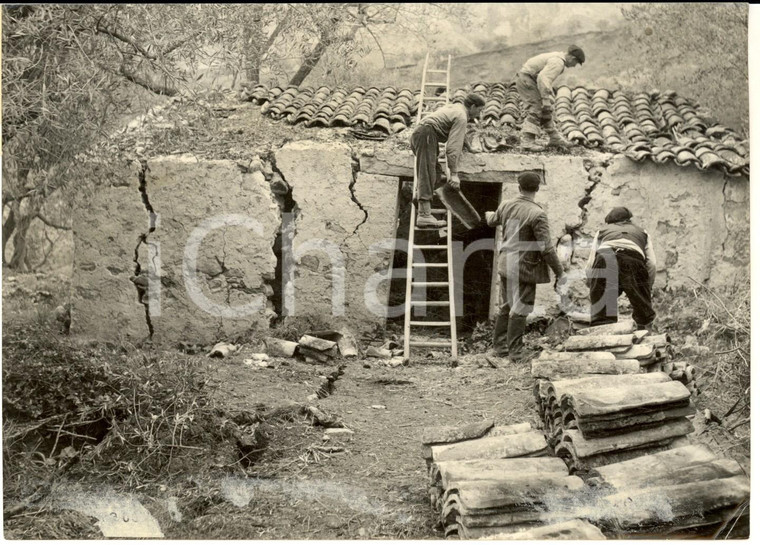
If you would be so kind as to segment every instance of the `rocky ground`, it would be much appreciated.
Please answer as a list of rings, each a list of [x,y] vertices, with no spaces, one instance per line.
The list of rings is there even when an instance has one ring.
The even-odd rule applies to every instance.
[[[120,527],[145,529],[145,535],[179,539],[204,538],[247,539],[441,539],[443,534],[428,503],[426,467],[420,453],[420,436],[426,427],[493,419],[497,425],[524,422],[538,423],[528,366],[464,356],[456,365],[446,357],[417,359],[410,364],[391,368],[384,360],[355,358],[312,364],[293,358],[271,358],[265,366],[247,360],[259,348],[254,340],[226,359],[209,358],[201,347],[172,348],[117,346],[67,337],[59,308],[60,280],[38,275],[6,277],[3,283],[4,500],[5,538],[95,538]],[[660,321],[673,337],[678,355],[700,368],[695,439],[737,459],[749,472],[749,397],[743,395],[737,351],[719,355],[734,338],[708,297],[659,295]],[[70,422],[79,421],[96,409],[109,416],[110,428],[85,432],[58,419],[49,427],[37,427],[47,415],[58,416],[71,404]],[[62,376],[83,365],[93,377],[79,384],[71,373],[59,385],[37,386],[25,380],[24,370],[39,370],[42,376]],[[328,375],[336,378],[323,398],[313,399]],[[705,409],[720,419],[737,402],[737,407],[719,423],[705,419]],[[553,342],[535,330],[528,338],[535,344]],[[83,436],[97,435],[96,441],[67,436],[62,430],[73,430]],[[44,386],[47,399],[31,402]],[[327,431],[339,421],[347,432]],[[45,408],[60,395],[59,409]],[[18,386],[26,386],[27,396],[18,396]],[[482,350],[482,342],[465,343]],[[110,398],[102,384],[115,390]]]

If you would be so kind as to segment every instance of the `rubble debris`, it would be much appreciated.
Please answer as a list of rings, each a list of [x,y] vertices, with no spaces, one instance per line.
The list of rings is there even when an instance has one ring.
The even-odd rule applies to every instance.
[[[337,356],[338,350],[336,342],[308,335],[303,335],[298,342],[298,353],[308,359],[316,360],[323,363]]]
[[[340,441],[350,440],[354,436],[354,432],[348,428],[330,428],[325,430],[323,437],[323,441],[336,440],[342,440]]]
[[[341,356],[345,358],[352,357],[357,357],[359,353],[358,344],[354,336],[348,330],[342,330],[340,339],[338,341],[338,348]]]
[[[385,359],[392,359],[393,355],[392,351],[388,349],[375,347],[373,346],[369,346],[366,352],[366,357]]]
[[[231,354],[236,352],[239,348],[237,345],[221,342],[217,343],[207,355],[208,357],[215,358],[224,358]]]

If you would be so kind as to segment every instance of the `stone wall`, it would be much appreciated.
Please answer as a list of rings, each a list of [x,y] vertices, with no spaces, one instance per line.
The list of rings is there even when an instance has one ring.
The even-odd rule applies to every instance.
[[[320,314],[350,323],[379,324],[385,318],[367,307],[364,296],[365,286],[374,275],[387,273],[392,257],[391,250],[370,251],[371,244],[394,237],[396,221],[395,215],[398,178],[393,176],[370,176],[360,173],[354,176],[352,150],[348,145],[336,143],[295,142],[287,144],[275,153],[276,168],[291,188],[296,207],[292,245],[296,265],[291,278],[285,278],[284,296],[286,313],[292,315]],[[387,300],[388,283],[383,281],[373,292],[384,305]]]
[[[91,165],[91,178],[100,182],[96,190],[81,198],[74,209],[72,224],[74,243],[71,295],[71,333],[109,340],[133,340],[146,338],[149,334],[144,307],[140,302],[136,286],[129,280],[135,271],[135,253],[140,235],[149,229],[149,217],[141,200],[140,187],[141,165],[136,162],[112,162]]]
[[[78,202],[74,217],[75,258],[72,291],[72,332],[102,339],[140,341],[152,334],[156,341],[204,343],[247,334],[253,329],[268,327],[273,312],[267,298],[272,292],[276,259],[271,247],[280,222],[278,207],[259,168],[244,173],[234,161],[203,161],[188,155],[154,158],[143,164],[135,162],[110,167],[109,182]],[[196,262],[195,275],[182,266],[194,255]],[[101,179],[103,167],[93,169],[93,177]],[[238,313],[245,305],[251,305],[253,310]],[[188,286],[198,286],[195,294]]]
[[[72,332],[109,339],[141,339],[152,333],[155,341],[208,343],[266,328],[274,314],[269,300],[274,290],[283,290],[284,314],[331,316],[359,330],[383,322],[381,305],[387,302],[389,284],[386,280],[392,259],[392,239],[396,231],[399,177],[412,178],[413,157],[409,149],[388,144],[350,146],[341,142],[294,141],[274,150],[267,161],[257,159],[245,167],[229,160],[200,160],[188,155],[153,158],[144,163],[115,164],[103,187],[80,202],[74,217],[75,256],[72,295]],[[517,196],[516,175],[523,170],[540,170],[546,179],[536,199],[547,211],[554,241],[570,231],[572,238],[562,252],[569,270],[578,272],[585,264],[588,244],[611,207],[625,205],[633,211],[634,219],[653,235],[658,263],[658,286],[672,288],[694,285],[692,279],[715,286],[730,284],[749,270],[749,181],[671,164],[637,163],[620,156],[585,151],[580,157],[501,154],[464,154],[460,179],[467,181],[502,183],[502,199]],[[270,187],[273,171],[292,188],[293,213],[283,216]],[[537,312],[556,311],[558,300],[550,284],[538,288]],[[271,247],[280,228],[283,234],[283,255],[275,256]],[[282,284],[274,276],[278,256],[286,266]],[[574,296],[581,301],[587,292],[579,280],[574,287]],[[197,244],[195,274],[190,266],[193,239]],[[258,305],[254,311],[235,315],[244,305]],[[93,170],[93,177],[102,177],[102,164]]]

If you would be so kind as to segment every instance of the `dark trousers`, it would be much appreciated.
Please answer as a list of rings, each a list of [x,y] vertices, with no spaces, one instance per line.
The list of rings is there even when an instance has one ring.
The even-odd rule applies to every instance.
[[[418,125],[411,135],[411,148],[415,156],[415,167],[417,175],[417,193],[416,197],[421,200],[432,200],[435,187],[443,172],[438,160],[439,151],[438,146],[439,142],[434,129],[428,125]]]
[[[591,324],[595,325],[616,322],[618,312],[617,301],[619,296],[624,292],[627,296],[633,309],[633,319],[639,327],[646,325],[653,321],[656,314],[652,307],[652,299],[648,273],[644,257],[632,250],[603,248],[597,252],[590,276]]]
[[[535,301],[536,284],[523,282],[500,276],[501,304],[495,323],[493,337],[493,347],[498,355],[517,354],[523,347],[523,336],[527,321],[527,317],[533,309]]]

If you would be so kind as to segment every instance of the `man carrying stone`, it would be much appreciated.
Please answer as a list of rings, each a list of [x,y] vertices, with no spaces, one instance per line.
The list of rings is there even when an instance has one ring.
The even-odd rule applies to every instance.
[[[568,145],[556,130],[553,120],[553,109],[554,95],[553,84],[557,77],[563,73],[566,68],[570,68],[585,62],[585,55],[582,49],[572,44],[566,52],[551,52],[538,55],[528,59],[516,75],[516,87],[526,105],[527,111],[522,127],[521,136],[521,148],[530,151],[539,151],[543,148],[535,142],[543,127],[549,137],[548,145],[562,149],[566,149]]]
[[[450,176],[448,182],[454,189],[459,189],[460,183],[458,172],[458,167],[464,144],[468,121],[478,118],[485,103],[483,98],[476,94],[468,94],[463,103],[453,103],[442,106],[426,117],[422,119],[411,135],[411,147],[415,157],[415,167],[417,175],[417,195],[419,208],[416,224],[418,228],[438,228],[446,226],[446,222],[437,220],[431,215],[431,202],[436,183],[439,177],[440,167],[438,160],[438,142],[446,142],[446,157]]]
[[[633,317],[638,329],[653,330],[653,322],[656,314],[652,306],[652,289],[656,274],[656,259],[651,238],[645,230],[631,222],[632,214],[627,207],[617,207],[612,209],[605,219],[606,226],[599,230],[595,236],[586,269],[589,280],[591,307],[591,326],[617,322],[617,301],[620,294],[626,293],[633,310]]]
[[[486,221],[489,226],[501,225],[502,231],[498,260],[498,271],[500,278],[501,304],[496,320],[493,333],[493,353],[501,357],[509,356],[514,363],[523,360],[526,355],[523,340],[527,317],[533,309],[537,284],[550,282],[549,267],[556,277],[555,288],[563,293],[568,282],[551,240],[547,215],[541,206],[534,201],[542,179],[536,172],[526,171],[518,176],[519,198],[502,202],[495,212],[486,212]]]

